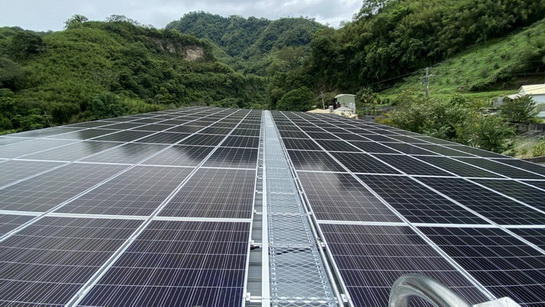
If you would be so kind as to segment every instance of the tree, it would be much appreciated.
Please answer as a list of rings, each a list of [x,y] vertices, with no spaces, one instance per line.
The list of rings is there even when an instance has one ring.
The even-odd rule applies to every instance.
[[[0,87],[6,87],[12,90],[17,90],[20,86],[20,84],[23,78],[23,70],[21,66],[15,62],[3,57],[0,57]]]
[[[86,17],[82,15],[76,14],[66,21],[65,22],[65,29],[71,29],[79,27],[81,27],[83,23],[87,22],[89,21],[87,17]]]
[[[526,95],[512,100],[507,98],[507,102],[503,104],[500,108],[501,115],[509,122],[522,123],[529,123],[538,113],[535,102],[531,96]]]
[[[292,111],[306,111],[310,109],[313,105],[313,93],[309,88],[305,87],[301,87],[301,88],[293,90],[285,94],[276,105],[277,110]]]
[[[113,94],[108,92],[96,96],[91,100],[89,108],[90,110],[96,118],[108,118],[121,116],[127,114],[128,110],[122,103],[121,99],[117,96]]]
[[[480,114],[476,113],[467,119],[463,127],[460,129],[457,141],[475,147],[496,152],[501,153],[513,148],[513,143],[512,139],[515,135],[514,128],[504,121],[502,117],[495,115],[484,116]]]
[[[30,31],[19,31],[11,38],[11,42],[8,46],[8,53],[16,59],[25,59],[32,55],[39,54],[45,51],[45,44],[40,36]]]

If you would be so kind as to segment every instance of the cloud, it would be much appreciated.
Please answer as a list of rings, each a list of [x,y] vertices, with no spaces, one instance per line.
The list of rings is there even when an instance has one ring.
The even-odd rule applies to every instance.
[[[282,1],[260,0],[203,0],[199,1],[177,0],[156,0],[151,2],[142,0],[98,0],[92,1],[70,0],[42,1],[28,0],[6,1],[0,13],[0,26],[20,26],[27,29],[43,31],[50,30],[61,30],[66,20],[75,14],[81,14],[92,20],[103,20],[112,14],[123,15],[145,24],[150,24],[158,28],[164,27],[167,23],[180,18],[185,14],[194,11],[204,11],[224,16],[233,15],[263,17],[269,19],[277,19],[283,17],[305,17],[314,18],[319,22],[328,23],[332,26],[338,26],[340,21],[350,21],[353,14],[357,12],[361,6],[361,0],[286,0]]]

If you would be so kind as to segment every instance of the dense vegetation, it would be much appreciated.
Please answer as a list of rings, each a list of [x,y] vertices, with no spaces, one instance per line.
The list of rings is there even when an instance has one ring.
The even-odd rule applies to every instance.
[[[93,22],[77,15],[67,22],[67,29],[61,32],[37,33],[16,28],[0,28],[0,130],[27,130],[77,121],[150,111],[171,107],[184,106],[197,103],[230,107],[262,107],[266,102],[266,85],[262,77],[237,73],[230,67],[215,60],[210,43],[172,30],[158,30],[142,26],[122,16],[113,16],[106,22]]]
[[[522,85],[541,83],[545,82],[545,22],[542,20],[523,30],[516,31],[505,38],[492,40],[484,44],[476,45],[461,53],[433,66],[430,71],[433,76],[430,83],[431,92],[435,96],[452,95],[452,93],[459,93],[467,96],[489,98],[508,93],[512,93]],[[421,70],[399,82],[385,91],[381,92],[381,96],[392,98],[404,92],[425,92],[421,81],[425,71]]]
[[[165,29],[174,29],[200,38],[209,40],[221,48],[225,54],[217,53],[219,59],[246,73],[254,73],[263,76],[267,75],[269,66],[277,60],[277,54],[287,50],[309,45],[316,31],[326,27],[310,19],[302,18],[283,18],[273,21],[263,18],[251,17],[247,19],[239,16],[224,17],[204,12],[191,12],[179,19],[168,24]]]
[[[488,42],[493,39],[503,37],[513,31],[532,24],[545,16],[545,0],[404,0],[373,0],[365,1],[364,5],[354,21],[346,24],[342,29],[335,31],[328,29],[322,31],[312,40],[311,74],[318,77],[317,83],[331,89],[356,89],[362,85],[384,85],[398,81],[397,77],[437,63],[464,51],[467,47]],[[533,55],[531,60],[537,59],[541,60],[543,53]]]

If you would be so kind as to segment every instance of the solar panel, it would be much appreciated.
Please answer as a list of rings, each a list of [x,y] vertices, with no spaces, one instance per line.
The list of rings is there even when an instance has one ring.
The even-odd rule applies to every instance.
[[[385,306],[393,282],[404,273],[418,273],[438,279],[473,304],[508,295],[524,306],[545,304],[545,205],[545,168],[536,164],[375,123],[324,114],[192,107],[75,124],[0,137],[0,305],[137,306],[255,306],[269,303],[276,306]],[[425,306],[424,301],[418,299],[413,305]]]
[[[485,301],[486,297],[475,287],[444,258],[408,227],[352,225],[336,225],[322,224],[321,227],[333,255],[334,259],[353,301],[356,306],[387,306],[391,286],[399,276],[410,273],[420,273],[438,280],[454,290],[468,301],[474,303]]]
[[[357,175],[359,178],[396,210],[411,222],[416,223],[442,223],[465,224],[479,224],[486,223],[483,219],[425,187],[421,184],[407,177],[395,176]]]
[[[2,283],[2,293],[0,297],[0,302],[5,305],[16,304],[38,305],[40,304],[59,305],[67,303],[79,289],[139,225],[142,221],[91,219],[77,219],[46,217],[34,223],[23,230],[0,243],[0,279]]]
[[[191,172],[193,168],[179,168],[165,167],[137,166],[80,197],[58,209],[56,212],[88,214],[133,215],[148,216],[154,212],[159,206],[169,195]]]
[[[247,249],[247,243],[249,239],[249,223],[178,222],[174,221],[153,221],[140,236],[97,283],[81,303],[82,305],[103,306],[132,305],[159,306],[173,306],[181,304],[188,306],[241,306],[244,295],[243,291]]]
[[[31,176],[36,175],[48,170],[51,170],[56,167],[63,165],[63,163],[54,162],[34,161],[24,161],[10,160],[12,161],[7,161],[0,164],[0,168],[2,171],[2,176],[0,176],[0,187],[26,178]]]
[[[474,184],[472,182],[461,179],[453,178],[420,178],[417,180],[421,181],[458,202],[499,224],[508,225],[541,224],[545,224],[545,214],[541,213],[536,210],[525,205],[482,187]]]
[[[15,184],[1,190],[0,199],[0,210],[13,210],[43,212],[49,210],[84,191],[90,188],[125,168],[125,166],[72,164]]]
[[[12,215],[0,214],[0,236],[2,236],[18,227],[34,218],[34,216]]]
[[[314,213],[319,220],[361,221],[384,222],[398,222],[401,220],[371,193],[349,174],[335,173],[318,173],[298,172],[298,176],[301,181],[306,194],[312,206]]]
[[[450,228],[440,227],[426,228],[422,227],[422,231],[479,281],[498,297],[510,297],[519,302],[530,305],[534,304],[538,305],[543,303],[543,293],[545,293],[545,255],[524,243],[500,229],[490,228]]]
[[[194,174],[191,179],[174,197],[160,213],[161,216],[198,217],[237,218],[250,218],[252,210],[255,177],[256,173],[255,170],[201,169]]]

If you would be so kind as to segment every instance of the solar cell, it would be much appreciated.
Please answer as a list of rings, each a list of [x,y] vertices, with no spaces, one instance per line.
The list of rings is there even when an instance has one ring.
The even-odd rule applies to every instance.
[[[128,143],[94,155],[86,158],[81,161],[88,162],[95,162],[118,163],[124,163],[131,164],[136,163],[144,159],[153,155],[168,147],[164,145],[140,144],[132,143]]]
[[[143,124],[139,123],[123,122],[125,123],[118,123],[112,124],[105,126],[103,126],[103,128],[110,129],[118,130],[135,129],[144,126]]]
[[[378,154],[374,154],[374,156],[396,168],[410,175],[452,176],[451,174],[444,171],[440,169],[422,162],[412,157],[404,155],[394,155]]]
[[[161,165],[184,166],[196,166],[201,163],[204,158],[212,151],[214,147],[196,146],[179,145],[175,145],[164,150],[160,153],[144,161],[143,164],[154,165]]]
[[[92,121],[76,123],[68,125],[67,127],[80,127],[84,128],[99,127],[110,124],[112,123],[102,120],[98,120],[96,121]]]
[[[354,178],[350,174],[334,173],[320,173],[298,172],[298,176],[303,186],[304,191],[317,218],[323,220],[367,221],[378,222],[401,222],[399,218]]]
[[[401,174],[397,171],[368,154],[362,153],[341,153],[333,152],[332,155],[342,163],[346,167],[352,172],[363,173],[370,173],[393,174]]]
[[[94,219],[77,219],[45,217],[0,243],[0,278],[2,285],[2,293],[0,297],[0,304],[5,305],[25,304],[30,305],[64,305],[139,225],[142,221]]]
[[[168,132],[176,132],[189,133],[193,133],[198,131],[202,129],[204,127],[192,125],[183,125],[181,126],[177,126],[172,128],[168,130],[165,131]]]
[[[433,152],[441,154],[447,156],[472,156],[468,153],[467,153],[457,150],[449,148],[449,147],[432,144],[417,144],[417,146]]]
[[[419,139],[403,135],[395,135],[391,134],[393,135],[388,135],[388,137],[398,141],[400,141],[411,144],[417,144],[426,143]]]
[[[140,139],[135,141],[137,143],[144,143],[165,144],[174,144],[189,136],[191,134],[186,133],[168,132],[160,132]]]
[[[280,136],[281,134],[282,138],[291,138],[304,139],[308,139],[308,136],[304,133],[300,131],[280,131]]]
[[[286,149],[292,149],[311,150],[321,150],[315,142],[311,140],[307,139],[295,139],[285,138],[287,139],[283,139],[284,144],[286,147]]]
[[[522,179],[545,179],[545,177],[519,169],[503,164],[490,160],[483,158],[455,158],[461,161],[475,165],[483,168],[500,174],[508,177]]]
[[[365,137],[365,138],[373,141],[382,142],[394,142],[397,140],[392,139],[382,135],[376,134],[367,133],[363,134],[360,134],[360,135]],[[370,130],[365,130],[368,131]]]
[[[37,153],[25,156],[25,159],[50,160],[69,161],[73,161],[81,159],[88,156],[93,155],[120,145],[120,143],[110,142],[87,141],[83,141],[72,144],[58,148],[51,149]]]
[[[399,152],[381,144],[376,142],[366,141],[350,141],[351,144],[359,148],[365,152],[370,153],[399,153]]]
[[[13,158],[20,157],[48,149],[59,147],[73,143],[75,141],[64,140],[42,139],[36,139],[31,142],[24,142],[8,144],[9,145],[0,146],[0,158]]]
[[[154,212],[159,206],[184,179],[190,174],[193,169],[189,168],[153,167],[149,166],[138,166],[100,186],[58,209],[56,212],[68,213],[91,214],[126,215],[148,216]]]
[[[454,149],[472,154],[483,157],[488,157],[505,158],[505,156],[493,152],[480,149],[463,145],[459,144],[451,143],[453,144],[446,144],[446,147],[447,146]]]
[[[0,146],[2,146],[17,143],[27,141],[29,141],[29,139],[25,138],[6,137],[1,137],[0,135]]]
[[[521,160],[515,159],[494,159],[494,161],[510,165],[526,170],[543,175],[545,175],[545,167],[542,165]]]
[[[236,136],[253,136],[258,137],[260,134],[260,130],[258,129],[247,129],[235,128],[237,129],[233,129],[231,135]]]
[[[12,136],[17,137],[26,137],[35,138],[51,136],[57,135],[69,132],[80,130],[82,128],[74,127],[51,127],[53,128],[49,128],[33,130],[12,134]]]
[[[222,146],[243,147],[250,148],[258,148],[259,144],[259,138],[257,137],[234,136],[228,136],[226,140],[222,143]]]
[[[209,167],[216,167],[239,168],[256,168],[258,149],[243,148],[223,147],[219,147],[207,160],[202,166]]]
[[[249,223],[178,222],[174,221],[153,221],[94,287],[81,303],[83,305],[119,306],[124,305],[167,306],[181,305],[188,306],[242,306],[244,295],[244,281],[247,249],[249,237]]]
[[[125,166],[99,165],[72,164],[18,183],[1,190],[0,197],[0,209],[5,210],[13,210],[43,212],[48,210],[77,195],[122,170]]]
[[[240,170],[208,169],[199,169],[189,180],[160,213],[161,216],[202,217],[227,218],[250,218],[252,210],[256,171],[254,170]]]
[[[314,151],[298,151],[288,150],[289,155],[292,162],[296,170],[304,170],[327,171],[344,171],[344,169],[330,157],[326,153],[322,152]]]
[[[545,181],[523,181],[526,183],[542,189],[545,190]]]
[[[153,132],[160,131],[164,131],[173,127],[173,125],[171,124],[163,124],[163,122],[162,122],[158,124],[152,124],[142,125],[133,129],[133,130],[146,131],[155,131]],[[151,121],[154,122],[156,121]]]
[[[545,228],[511,228],[510,231],[513,232],[523,238],[534,244],[540,248],[545,249]]]
[[[501,176],[480,168],[478,168],[468,164],[460,162],[460,161],[446,157],[432,156],[417,156],[416,158],[420,160],[424,161],[437,166],[443,169],[463,177],[470,177],[493,178],[500,178]]]
[[[423,227],[419,229],[438,245],[491,292],[498,297],[510,297],[523,305],[543,305],[545,301],[545,255],[499,229],[472,228],[451,228],[439,227],[427,228]]]
[[[409,144],[399,143],[384,143],[384,145],[388,146],[401,152],[413,155],[437,155],[437,154],[431,151],[414,146]]]
[[[192,145],[197,145],[214,146],[218,145],[224,138],[224,136],[215,135],[197,134],[193,134],[193,135],[186,139],[185,139],[179,143],[181,144]]]
[[[2,176],[0,176],[0,187],[36,174],[52,169],[64,164],[62,163],[48,162],[30,161],[24,161],[10,160],[12,161],[7,161],[0,164]]]
[[[128,130],[130,131],[122,131],[94,138],[94,140],[108,141],[112,141],[129,142],[144,137],[150,134],[150,132],[142,131],[132,131]]]
[[[483,187],[478,186],[471,182],[463,179],[453,178],[417,178],[422,182],[486,217],[499,224],[506,225],[545,224],[545,215],[535,210],[517,202],[500,195]]]
[[[466,224],[487,224],[487,222],[479,217],[458,205],[409,178],[400,176],[357,175],[360,179],[379,195],[403,216],[413,223],[443,223]]]
[[[338,268],[355,306],[387,306],[391,287],[395,280],[402,275],[410,273],[422,274],[433,278],[441,282],[466,299],[470,303],[479,303],[488,299],[448,262],[421,238],[408,227],[321,224],[321,228]]]
[[[328,140],[315,140],[327,151],[333,151],[354,152],[359,152],[361,151],[357,148],[344,141]]]
[[[29,221],[35,217],[33,216],[11,215],[2,214],[0,214],[0,237]]]
[[[86,140],[105,135],[110,134],[116,133],[118,131],[114,130],[112,130],[97,128],[99,129],[88,129],[71,132],[55,135],[49,137],[47,138],[65,139],[82,140]]]
[[[513,180],[482,180],[474,179],[473,181],[483,185],[503,194],[517,199],[526,203],[527,204],[542,210],[545,210],[545,191],[540,190],[535,188],[531,186],[520,183]]]

